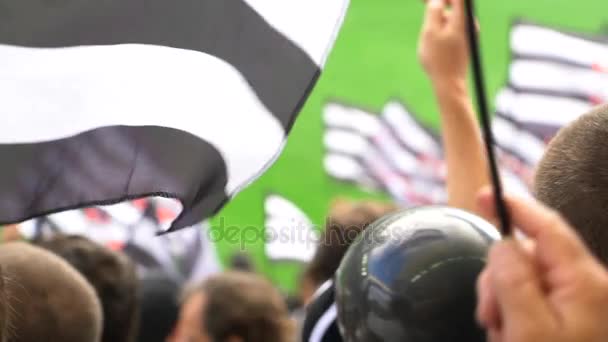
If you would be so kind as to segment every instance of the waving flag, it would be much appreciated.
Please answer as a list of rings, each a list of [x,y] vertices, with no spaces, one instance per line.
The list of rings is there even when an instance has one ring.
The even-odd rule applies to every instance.
[[[427,130],[421,126],[402,104],[396,101],[389,101],[379,116],[359,108],[336,103],[329,103],[325,106],[323,116],[326,127],[324,135],[324,144],[326,151],[324,166],[329,175],[339,180],[352,182],[364,188],[387,191],[397,202],[410,206],[445,202],[446,197],[443,180],[444,175],[441,146]]]
[[[349,0],[152,0],[64,1],[0,1],[2,20],[0,31],[0,157],[7,162],[0,170],[0,223],[16,222],[40,215],[78,207],[112,203],[153,195],[180,199],[184,209],[173,223],[173,229],[189,226],[216,212],[233,196],[262,173],[278,156],[297,114],[316,81],[344,17]]]
[[[388,102],[378,115],[356,107],[332,102],[325,104],[323,117],[326,128],[323,139],[326,152],[324,159],[324,168],[328,175],[337,180],[351,182],[365,189],[385,191],[397,202],[405,206],[412,206],[444,203],[448,200],[445,188],[445,176],[446,168],[442,147],[438,139],[401,103],[393,100]],[[493,126],[499,148],[499,159],[502,177],[509,192],[525,195],[529,195],[529,187],[533,168],[544,151],[545,142],[501,116],[495,116]]]

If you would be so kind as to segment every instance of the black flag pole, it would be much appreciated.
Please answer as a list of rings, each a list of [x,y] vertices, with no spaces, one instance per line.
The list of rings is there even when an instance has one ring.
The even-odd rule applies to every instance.
[[[511,235],[511,229],[510,219],[503,196],[503,192],[496,160],[495,149],[495,143],[492,131],[485,88],[480,48],[475,18],[474,0],[465,0],[466,18],[466,29],[468,37],[472,66],[473,79],[475,87],[478,108],[488,160],[495,197],[497,214],[500,221],[500,227],[504,235]]]

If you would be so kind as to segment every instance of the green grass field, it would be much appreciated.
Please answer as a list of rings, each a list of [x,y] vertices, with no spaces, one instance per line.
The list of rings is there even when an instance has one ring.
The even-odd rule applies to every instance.
[[[428,125],[436,128],[438,122],[437,111],[429,84],[417,62],[416,47],[424,6],[420,0],[351,0],[351,6],[341,33],[321,79],[297,120],[284,153],[269,171],[228,205],[212,222],[218,226],[221,217],[225,224],[239,227],[252,226],[263,231],[263,199],[268,192],[276,192],[295,202],[312,218],[315,224],[321,224],[332,198],[339,196],[358,198],[386,198],[382,195],[363,192],[353,186],[337,182],[329,178],[322,169],[322,132],[321,107],[328,99],[336,99],[375,110],[380,110],[387,100],[395,97],[404,101]],[[518,18],[580,32],[599,33],[608,21],[606,0],[581,0],[577,1],[559,0],[478,0],[477,8],[481,27],[482,47],[489,94],[493,97],[505,82],[509,60],[508,35],[511,23]],[[292,291],[297,287],[299,267],[291,263],[271,263],[264,255],[263,241],[245,246],[253,258],[258,268],[284,290]],[[241,246],[220,240],[217,248],[224,263]]]

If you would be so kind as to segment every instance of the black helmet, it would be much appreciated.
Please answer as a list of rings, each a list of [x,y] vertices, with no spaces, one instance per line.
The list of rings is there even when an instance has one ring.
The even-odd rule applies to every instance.
[[[370,342],[390,341],[409,342],[468,342],[485,341],[485,333],[477,326],[474,316],[476,301],[475,285],[477,276],[484,267],[487,252],[492,242],[500,238],[498,231],[487,221],[461,210],[445,207],[423,207],[389,215],[373,223],[353,244],[345,256],[336,274],[336,297],[340,330],[345,341]]]

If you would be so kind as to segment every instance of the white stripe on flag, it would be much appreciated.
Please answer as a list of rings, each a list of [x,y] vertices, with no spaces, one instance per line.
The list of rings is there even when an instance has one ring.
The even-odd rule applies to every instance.
[[[328,153],[323,160],[324,167],[327,173],[331,176],[340,180],[354,182],[365,188],[377,189],[381,187],[375,179],[370,176],[361,163],[361,161],[357,161],[351,156],[343,154],[338,154]]]
[[[335,129],[331,129],[326,131],[324,138],[325,147],[329,150],[334,152],[343,153],[360,157],[364,157],[372,148],[371,144],[367,138],[361,135],[351,131],[339,130]]]
[[[497,111],[506,115],[517,121],[524,123],[534,123],[551,126],[563,127],[590,110],[593,106],[587,102],[566,97],[550,96],[527,93],[516,93],[509,89],[505,89],[498,94],[497,99]]]
[[[511,151],[519,157],[524,159],[529,166],[534,166],[539,162],[543,155],[545,150],[545,143],[541,140],[526,131],[521,130],[510,122],[501,117],[495,116],[492,122],[492,128],[498,144]]]
[[[0,129],[0,143],[31,143],[65,138],[100,127],[117,125],[138,126],[150,125],[168,127],[188,132],[210,143],[219,151],[226,163],[228,172],[227,194],[232,194],[256,175],[280,152],[285,135],[281,125],[259,100],[241,74],[230,65],[212,56],[194,51],[147,45],[123,45],[46,49],[24,48],[0,45],[0,102],[5,113],[9,113]]]
[[[513,51],[517,54],[548,58],[556,58],[575,63],[591,66],[598,64],[602,65],[606,65],[608,58],[608,46],[599,43],[562,33],[553,29],[530,25],[516,25],[511,32],[511,46]]]
[[[411,175],[415,174],[421,171],[420,161],[412,154],[401,146],[397,140],[385,129],[374,137],[373,141],[377,148],[384,153],[384,157],[400,172],[404,174]]]
[[[589,97],[595,96],[599,96],[603,99],[608,99],[608,74],[588,69],[558,63],[532,60],[519,59],[512,62],[510,69],[510,81],[513,86],[517,88],[521,88],[555,92],[572,93]]]
[[[325,106],[323,113],[324,122],[328,126],[334,128],[342,128],[356,131],[366,136],[372,136],[377,134],[381,129],[382,125],[379,119],[373,114],[357,109],[353,107],[349,107],[334,103],[330,103]]]
[[[525,183],[522,179],[509,170],[503,168],[500,172],[501,176],[501,180],[506,193],[511,195],[515,195],[529,198],[532,197],[529,187]]]
[[[349,0],[291,0],[287,1],[269,0],[244,0],[264,18],[269,24],[289,38],[309,55],[319,66],[323,66],[337,36],[338,30],[341,26],[349,4]],[[319,39],[319,37],[329,37],[330,41]]]
[[[385,119],[397,133],[402,142],[413,149],[417,152],[437,158],[441,158],[441,147],[427,132],[420,128],[418,124],[404,106],[397,102],[393,101],[386,104],[383,110],[382,115]]]

